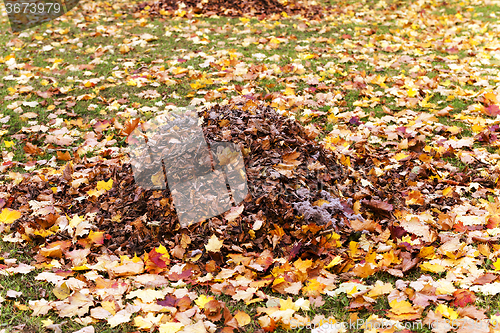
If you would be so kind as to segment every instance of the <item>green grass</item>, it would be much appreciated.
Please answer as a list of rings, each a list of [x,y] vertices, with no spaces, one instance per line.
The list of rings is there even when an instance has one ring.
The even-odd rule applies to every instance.
[[[143,25],[124,4],[117,3],[117,8],[102,4],[96,22],[85,23],[92,13],[82,15],[83,29],[67,18],[52,23],[53,33],[46,33],[48,25],[32,28],[33,35],[26,37],[9,34],[0,34],[0,58],[15,54],[16,62],[38,67],[30,81],[22,84],[12,80],[0,80],[0,117],[11,116],[9,122],[0,126],[7,131],[0,139],[2,153],[13,153],[12,160],[23,163],[33,159],[50,159],[54,154],[53,149],[73,149],[84,143],[83,135],[92,128],[67,125],[68,129],[82,131],[71,147],[48,147],[43,133],[24,133],[25,137],[12,137],[30,124],[20,114],[6,107],[16,101],[34,101],[47,104],[32,108],[22,106],[23,112],[36,112],[38,124],[49,124],[54,114],[61,109],[57,117],[67,121],[79,118],[87,125],[91,120],[116,118],[123,123],[128,118],[117,115],[124,110],[112,111],[106,109],[112,99],[116,100],[126,96],[124,107],[135,110],[141,119],[150,119],[156,114],[139,109],[144,106],[153,107],[159,102],[185,106],[190,104],[193,97],[202,98],[191,86],[203,73],[215,80],[218,69],[200,66],[206,59],[194,56],[201,52],[214,56],[213,62],[224,68],[234,67],[223,63],[230,56],[215,54],[219,50],[233,50],[242,54],[236,60],[249,66],[265,64],[269,70],[275,65],[282,67],[292,63],[301,63],[305,68],[304,74],[282,72],[262,79],[241,80],[229,77],[227,82],[215,82],[200,89],[208,91],[234,85],[247,86],[263,94],[284,92],[287,83],[293,82],[296,95],[304,95],[310,85],[306,83],[304,75],[319,74],[318,68],[332,62],[335,74],[326,70],[321,75],[342,97],[336,104],[341,113],[356,110],[355,101],[371,98],[370,93],[383,92],[376,107],[360,107],[366,115],[360,119],[368,122],[370,114],[379,119],[386,116],[382,104],[395,114],[401,111],[430,112],[429,108],[404,106],[377,84],[366,82],[364,87],[344,88],[343,83],[365,76],[387,76],[387,88],[403,88],[405,78],[418,83],[418,75],[412,78],[410,70],[417,64],[426,71],[426,76],[441,85],[450,80],[449,90],[457,87],[478,92],[484,88],[468,83],[462,86],[457,77],[472,78],[469,74],[449,72],[451,64],[439,59],[451,55],[445,50],[453,46],[445,40],[455,37],[428,26],[425,30],[403,22],[414,1],[386,1],[387,8],[379,23],[376,15],[382,15],[377,2],[320,0],[343,11],[321,22],[282,17],[277,25],[274,21],[260,21],[254,18],[245,23],[237,18],[169,18],[162,20],[146,17]],[[446,5],[440,2],[426,9],[422,15],[436,15],[436,22],[443,24],[460,13],[468,20],[468,15],[479,24],[490,23],[489,27],[482,26],[471,34],[480,37],[493,31],[492,26],[498,19],[489,15],[500,11],[499,5],[472,6],[466,1],[462,6],[455,0]],[[54,311],[43,317],[32,317],[29,311],[20,311],[11,300],[5,300],[0,311],[0,329],[12,330],[17,325],[25,324],[25,332],[44,332],[42,320],[50,319],[57,323],[67,322],[62,326],[64,332],[71,332],[84,327],[67,318],[59,318]],[[365,319],[372,313],[383,315],[389,306],[386,297],[378,297],[372,310],[349,311],[350,298],[343,294],[337,297],[324,296],[325,305],[299,314],[313,317],[318,314],[335,317],[338,321],[345,322],[357,311],[360,318]],[[19,302],[25,306],[28,301],[43,297],[53,301],[52,284],[36,281],[37,270],[25,275],[19,274],[0,279],[0,296],[4,297],[8,289],[22,292]],[[454,119],[453,115],[463,113],[475,100],[458,96],[449,100],[445,94],[436,93],[429,101],[439,110],[448,105],[454,107],[449,116],[441,117],[432,124],[431,135],[425,138],[428,145],[434,141],[435,129],[438,125],[455,126],[463,129],[456,139],[474,136],[471,123]],[[163,66],[167,72],[172,67],[192,68],[192,76],[176,77],[167,73],[177,84],[153,86],[154,80],[141,87],[127,85],[127,77],[148,73],[152,66]],[[321,127],[320,142],[333,130],[347,125],[354,135],[358,127],[348,125],[349,118],[339,119],[337,123],[329,123],[326,116],[304,118],[304,125],[315,124]],[[244,328],[246,332],[258,332],[255,305],[249,306],[223,295],[216,298],[225,302],[232,312],[241,310],[251,315],[253,322]],[[32,259],[31,250],[0,241],[0,251],[28,264]],[[497,296],[478,295],[477,305],[491,314],[500,310],[500,302]],[[142,45],[130,46],[130,52],[122,54],[119,47],[146,33],[159,38]],[[101,321],[95,325],[97,332],[130,332],[136,330],[131,324],[112,329]],[[305,108],[327,112],[334,106],[320,105],[316,107],[302,106],[293,108],[297,120],[303,116]],[[394,283],[398,279],[386,273],[376,273],[364,281],[371,284],[378,280]],[[69,85],[73,90],[46,98],[39,97],[35,92],[44,92]],[[476,59],[465,46],[456,55],[455,64]],[[8,69],[6,63],[0,63],[0,76],[19,76],[24,68]],[[441,159],[463,172],[467,166],[454,155]],[[29,141],[41,148],[41,156],[28,156],[23,149]],[[288,42],[280,42],[276,48],[267,49],[269,42],[258,42],[263,38],[270,40],[274,37],[286,37]],[[413,47],[392,52],[383,48],[384,42],[388,45],[416,43]],[[191,39],[191,34],[207,35],[210,43],[196,45]],[[68,65],[87,65],[92,62],[96,68],[63,72]],[[485,71],[497,69],[492,58],[492,64],[483,66],[477,75],[479,79],[491,74]],[[259,60],[252,56],[257,53],[280,56],[279,61]],[[140,98],[139,93],[154,89],[161,95],[153,99]],[[110,82],[105,80],[120,71],[125,73],[113,85],[97,90]],[[414,281],[423,274],[416,269],[405,273],[405,280]],[[81,81],[104,77],[94,88],[84,87]],[[412,57],[411,63],[391,65],[392,61],[404,55]],[[377,144],[378,153],[387,155],[398,150]],[[25,44],[19,50],[6,44],[17,37]],[[120,147],[124,145],[124,138],[118,137],[118,131],[108,130],[103,135],[114,135]],[[484,143],[475,142],[473,148],[485,148],[492,154],[496,149]],[[356,13],[372,11],[375,17],[357,19]],[[9,94],[9,90],[18,92],[24,85],[34,88],[28,93]],[[214,101],[221,102],[239,94],[233,91],[225,91],[226,97]],[[307,53],[320,56],[312,59],[298,59],[299,55]],[[242,42],[246,38],[255,38],[256,42],[243,47]],[[77,101],[78,97],[94,93],[94,99]],[[96,48],[113,47],[102,55],[96,54]],[[60,59],[59,70],[51,69],[55,58]],[[109,36],[100,28],[116,27]],[[26,172],[21,165],[8,171]],[[126,74],[124,66],[127,62],[133,63]],[[456,34],[466,38],[467,28]],[[119,19],[110,20],[114,14],[124,14]],[[374,52],[368,52],[366,45],[372,43]],[[434,278],[443,278],[445,273],[430,275]],[[283,297],[266,289],[265,294]],[[58,29],[67,29],[67,34],[58,34]],[[316,41],[318,37],[328,38],[327,42]],[[7,30],[7,22],[2,22],[0,27]],[[431,332],[425,327],[415,332]],[[428,47],[417,44],[431,41]],[[15,142],[12,147],[5,147],[9,141]],[[93,104],[98,106],[94,111],[88,108]],[[99,153],[90,151],[87,158]],[[370,29],[376,30],[372,35],[366,34]],[[175,59],[188,59],[178,64]],[[43,47],[49,47],[53,50],[43,51]],[[164,63],[153,63],[161,58]],[[281,327],[275,332],[286,332]],[[348,33],[353,39],[344,39]],[[444,25],[443,31],[452,27]],[[397,127],[407,125],[398,122]],[[72,107],[67,102],[76,102]],[[409,122],[415,118],[407,116]],[[47,109],[54,104],[54,110]]]

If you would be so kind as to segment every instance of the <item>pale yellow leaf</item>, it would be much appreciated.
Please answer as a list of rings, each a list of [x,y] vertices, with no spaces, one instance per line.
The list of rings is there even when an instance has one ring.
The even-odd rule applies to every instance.
[[[205,245],[206,250],[212,252],[219,252],[223,244],[223,241],[220,241],[217,237],[216,235],[212,235],[210,239],[209,240],[207,245]]]
[[[159,326],[159,333],[175,333],[181,330],[184,326],[184,324],[176,322],[169,322]]]
[[[238,311],[234,316],[234,317],[238,323],[239,326],[242,327],[249,324],[251,321],[251,320],[250,316],[246,313],[242,311]]]

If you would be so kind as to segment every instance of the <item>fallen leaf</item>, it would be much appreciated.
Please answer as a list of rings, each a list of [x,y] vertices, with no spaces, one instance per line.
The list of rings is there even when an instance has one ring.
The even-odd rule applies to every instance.
[[[216,235],[212,235],[208,242],[205,246],[205,248],[207,251],[217,253],[215,252],[220,252],[221,247],[222,249],[223,242],[218,239]]]

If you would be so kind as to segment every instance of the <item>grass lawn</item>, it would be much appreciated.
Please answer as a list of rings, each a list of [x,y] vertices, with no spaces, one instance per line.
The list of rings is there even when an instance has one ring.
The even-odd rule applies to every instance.
[[[290,331],[294,322],[312,323],[334,319],[338,323],[369,319],[390,322],[388,329],[348,328],[345,332],[431,332],[428,324],[470,318],[482,322],[500,318],[500,302],[495,282],[500,266],[498,199],[500,110],[500,2],[491,0],[405,1],[317,1],[328,7],[320,21],[278,13],[265,19],[191,16],[181,10],[172,15],[151,16],[147,11],[133,12],[138,1],[82,1],[73,11],[49,23],[15,34],[8,32],[0,34],[0,180],[5,191],[0,194],[0,332],[94,332],[134,332],[202,332],[226,326],[241,332]],[[13,232],[6,207],[22,207],[23,221],[38,221],[33,207],[43,199],[14,195],[10,188],[26,177],[34,181],[37,175],[61,174],[68,164],[86,159],[96,161],[118,156],[126,144],[123,130],[135,119],[148,120],[179,106],[209,107],[218,104],[246,103],[250,97],[258,103],[271,105],[283,115],[294,118],[316,134],[316,140],[332,151],[361,188],[352,202],[358,207],[374,196],[394,206],[391,217],[391,238],[379,217],[363,210],[365,219],[378,226],[373,233],[343,240],[338,259],[308,263],[304,271],[284,258],[274,258],[277,266],[266,278],[274,282],[257,286],[250,299],[218,291],[215,285],[230,281],[236,293],[250,292],[249,271],[239,271],[225,278],[210,278],[194,284],[143,287],[130,276],[114,280],[99,268],[72,269],[81,265],[98,265],[99,260],[43,253],[50,246],[46,239],[58,233],[58,228],[43,228],[24,234]],[[189,306],[158,309],[155,301],[176,293],[178,299],[189,297]],[[210,309],[224,303],[231,316],[210,320]],[[0,5],[0,29],[9,31],[6,11]],[[134,296],[137,290],[163,292],[162,297]],[[284,292],[279,283],[301,283],[295,292]],[[320,280],[306,278],[315,268],[325,273]],[[419,261],[408,270],[402,252]],[[69,209],[60,214],[74,219]],[[292,331],[309,332],[311,328],[303,327]],[[500,332],[491,324],[489,332]],[[119,262],[117,256],[105,262]],[[401,228],[406,233],[394,237]],[[404,331],[404,323],[414,324]],[[473,332],[463,327],[458,332]]]

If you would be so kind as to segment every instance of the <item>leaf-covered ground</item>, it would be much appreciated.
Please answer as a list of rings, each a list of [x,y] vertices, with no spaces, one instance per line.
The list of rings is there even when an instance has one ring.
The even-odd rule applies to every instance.
[[[363,1],[307,2],[311,6],[324,6],[320,15],[289,11],[229,18],[182,6],[171,10],[129,1],[83,1],[75,11],[45,25],[16,34],[5,33],[0,36],[0,144],[2,151],[0,201],[0,332],[125,332],[144,331],[177,332],[285,331],[344,332],[322,323],[347,323],[346,332],[500,332],[500,280],[500,216],[498,151],[500,127],[500,43],[500,1]],[[207,140],[239,142],[243,149],[252,197],[234,210],[190,228],[179,228],[168,191],[145,191],[135,185],[125,150],[129,133],[139,123],[189,105],[199,108]],[[8,31],[7,17],[2,7],[2,30]]]

